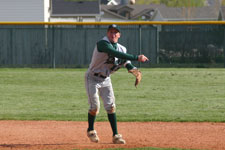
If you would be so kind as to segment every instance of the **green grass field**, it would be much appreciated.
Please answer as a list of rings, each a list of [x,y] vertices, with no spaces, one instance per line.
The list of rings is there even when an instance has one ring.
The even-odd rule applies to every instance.
[[[175,68],[165,69],[153,69],[141,68],[143,75],[143,79],[137,90],[134,86],[134,77],[124,69],[121,70],[112,75],[112,81],[116,98],[117,110],[117,115],[118,121],[171,121],[184,122],[195,121],[200,122],[204,121],[211,122],[225,122],[225,69],[179,69]],[[87,69],[14,69],[0,68],[0,120],[58,120],[81,121],[87,121],[87,114],[88,106],[86,92],[84,86],[84,74]],[[106,113],[102,105],[97,121],[106,121],[107,117]]]

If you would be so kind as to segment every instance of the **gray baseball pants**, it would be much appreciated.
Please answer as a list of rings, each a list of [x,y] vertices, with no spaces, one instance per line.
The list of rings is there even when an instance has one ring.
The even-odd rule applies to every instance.
[[[96,116],[99,112],[100,106],[100,104],[99,95],[103,101],[104,107],[108,114],[111,114],[115,112],[115,99],[111,81],[110,77],[104,78],[106,79],[97,76],[93,76],[95,75],[89,71],[87,71],[85,75],[85,85],[88,98],[88,102],[90,106],[89,108],[89,112],[90,112],[96,111]]]

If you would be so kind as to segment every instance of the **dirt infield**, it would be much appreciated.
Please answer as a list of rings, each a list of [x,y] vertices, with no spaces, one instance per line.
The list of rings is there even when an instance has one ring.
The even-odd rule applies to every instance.
[[[25,149],[33,150],[42,149],[49,150],[62,150],[83,149],[87,148],[91,149],[112,148],[119,148],[117,147],[126,148],[148,147],[169,148],[201,149],[220,150],[225,150],[225,123],[184,123],[162,122],[119,122],[118,127],[119,131],[127,142],[125,145],[118,145],[112,144],[112,134],[110,126],[108,122],[96,122],[95,128],[97,131],[100,139],[100,143],[91,143],[86,135],[87,122],[80,122],[48,121],[0,121],[0,150],[8,150],[6,149],[21,150]]]

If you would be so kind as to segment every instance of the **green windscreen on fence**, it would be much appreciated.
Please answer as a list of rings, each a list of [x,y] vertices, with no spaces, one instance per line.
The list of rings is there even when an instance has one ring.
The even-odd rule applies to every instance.
[[[106,34],[108,25],[23,25],[0,25],[0,67],[87,67],[91,60],[93,50],[97,41],[103,38]],[[134,65],[139,66],[150,67],[156,64],[160,65],[161,64],[198,64],[202,63],[213,64],[224,64],[224,26],[215,24],[207,25],[137,25],[120,25],[121,37],[118,42],[127,48],[127,52],[131,54],[143,54],[150,58],[150,62],[144,63],[132,62]]]
[[[28,25],[30,26],[24,25],[5,25],[0,27],[0,66],[31,67],[35,66],[46,67],[77,67],[88,66],[91,60],[93,50],[97,41],[103,38],[106,34],[108,25],[100,25],[102,26],[90,25],[86,26],[82,25]],[[150,25],[145,27],[140,28],[140,26],[121,26],[121,37],[119,42],[127,48],[128,53],[139,55],[138,54],[142,53],[148,56],[152,61],[152,63],[156,63],[156,57],[157,42],[156,44],[157,31],[156,27]],[[134,64],[138,64],[135,61]]]
[[[159,47],[159,53],[160,63],[167,63],[171,64],[176,63],[224,63],[224,25],[176,25],[170,26],[166,26],[162,26],[159,37],[160,38]]]

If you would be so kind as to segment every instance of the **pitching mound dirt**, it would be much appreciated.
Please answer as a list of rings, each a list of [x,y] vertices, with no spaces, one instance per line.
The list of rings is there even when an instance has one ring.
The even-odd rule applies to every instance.
[[[184,123],[162,122],[118,122],[118,129],[128,144],[122,145],[118,145],[112,144],[112,131],[108,122],[96,122],[95,127],[98,133],[100,139],[100,143],[91,143],[86,135],[87,122],[75,122],[53,121],[0,121],[0,150],[5,150],[9,149],[18,150],[26,149],[33,150],[42,149],[49,150],[59,150],[86,149],[119,148],[132,148],[147,147],[170,148],[199,149],[221,150],[225,150],[225,123]]]

